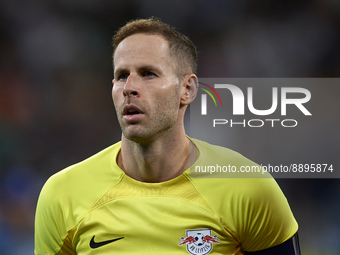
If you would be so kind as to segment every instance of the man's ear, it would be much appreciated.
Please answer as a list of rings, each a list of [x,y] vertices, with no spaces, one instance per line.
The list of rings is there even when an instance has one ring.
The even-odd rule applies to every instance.
[[[184,91],[181,98],[181,104],[186,105],[190,104],[196,97],[198,88],[198,79],[196,75],[194,74],[190,74],[192,75],[189,75],[184,78],[184,82],[183,87],[184,85]]]

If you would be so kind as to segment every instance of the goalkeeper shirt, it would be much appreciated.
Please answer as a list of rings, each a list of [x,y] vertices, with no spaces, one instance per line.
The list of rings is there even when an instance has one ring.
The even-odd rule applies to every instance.
[[[156,254],[176,254],[180,255],[191,254],[242,254],[246,251],[259,251],[283,243],[297,232],[298,227],[285,196],[273,178],[215,178],[201,178],[213,176],[208,172],[197,178],[190,174],[190,168],[181,175],[168,181],[157,183],[148,183],[140,182],[127,176],[117,165],[116,160],[121,147],[121,141],[83,161],[54,174],[45,184],[38,199],[35,226],[35,255],[74,254],[82,255],[119,254],[141,254],[145,255]],[[252,166],[257,165],[236,152],[226,148],[212,145],[195,139],[191,139],[198,149],[198,159],[191,167],[192,171],[203,166]]]

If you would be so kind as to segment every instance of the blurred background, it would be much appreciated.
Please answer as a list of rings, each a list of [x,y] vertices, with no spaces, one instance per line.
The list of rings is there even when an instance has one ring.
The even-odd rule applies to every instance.
[[[34,254],[34,217],[36,204],[40,190],[49,176],[66,167],[82,160],[120,140],[121,132],[117,122],[111,97],[112,63],[111,39],[115,31],[126,22],[132,19],[156,16],[177,28],[192,39],[199,49],[198,77],[340,77],[340,0],[276,0],[240,0],[236,1],[214,0],[177,0],[167,1],[145,0],[1,0],[0,5],[0,254],[9,255]],[[301,250],[304,255],[329,254],[340,254],[340,179],[278,179],[279,183],[287,197],[300,227]],[[339,102],[334,91],[330,90],[318,101],[311,102],[316,107],[324,102]],[[329,147],[329,152],[340,152],[337,147]],[[282,153],[293,148],[282,147]],[[334,126],[330,131],[339,132]],[[241,146],[237,150],[243,154]]]

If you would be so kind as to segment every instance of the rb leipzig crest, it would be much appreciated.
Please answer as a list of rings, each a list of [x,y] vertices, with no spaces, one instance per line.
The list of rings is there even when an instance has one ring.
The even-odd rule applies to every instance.
[[[181,241],[179,241],[179,245],[185,245],[187,246],[187,250],[190,254],[195,255],[205,255],[210,253],[213,247],[212,244],[215,243],[220,243],[218,238],[217,240],[217,235],[212,236],[211,229],[196,229],[194,230],[186,230],[186,237],[181,236]]]

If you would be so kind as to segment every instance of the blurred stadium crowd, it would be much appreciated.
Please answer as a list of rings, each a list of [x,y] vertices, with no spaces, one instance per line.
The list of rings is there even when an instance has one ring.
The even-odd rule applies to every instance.
[[[194,41],[200,51],[198,77],[340,77],[340,2],[336,0],[293,1],[247,0],[229,1],[179,0],[167,1],[145,0],[96,0],[1,0],[0,5],[0,254],[10,255],[33,254],[34,218],[35,208],[39,192],[47,178],[57,171],[84,159],[119,140],[121,135],[111,98],[112,62],[111,38],[115,31],[128,20],[156,16],[176,27]],[[340,254],[339,180],[283,180],[279,181],[300,224],[300,237],[303,254]],[[334,152],[338,148],[328,148]]]

